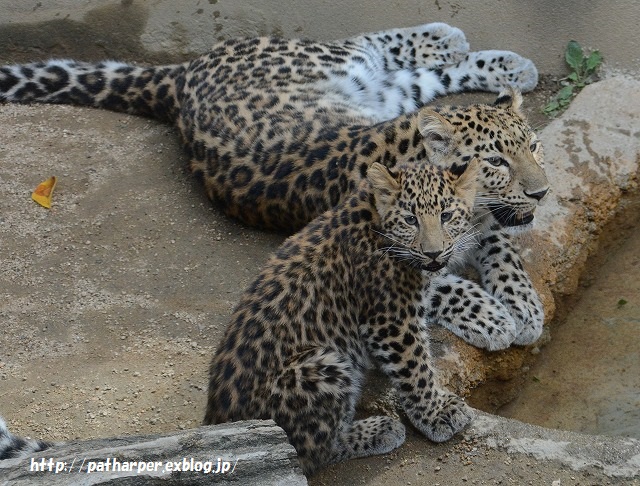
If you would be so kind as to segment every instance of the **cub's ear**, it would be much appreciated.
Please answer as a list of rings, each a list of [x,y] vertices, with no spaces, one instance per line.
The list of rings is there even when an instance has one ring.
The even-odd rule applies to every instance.
[[[523,98],[519,90],[510,85],[509,85],[500,92],[497,98],[492,105],[500,108],[514,112],[522,117],[523,113],[521,112],[520,108],[522,104]]]
[[[469,163],[463,173],[455,176],[453,172],[449,173],[458,180],[455,183],[455,190],[457,195],[464,198],[470,206],[473,206],[473,202],[475,198],[477,189],[480,184],[479,182],[480,170],[480,165],[477,158],[473,158]]]
[[[381,192],[394,193],[399,191],[401,186],[400,187],[399,173],[393,171],[387,167],[375,161],[369,168],[367,172],[367,178],[374,188]]]
[[[393,171],[380,163],[374,162],[369,168],[367,172],[367,179],[371,185],[375,196],[376,204],[378,211],[383,213],[385,208],[393,203],[396,196],[401,190],[400,178],[400,174]]]
[[[449,154],[453,148],[454,144],[453,136],[454,132],[450,123],[441,115],[433,110],[427,110],[420,114],[419,123],[419,128],[427,154],[430,163],[438,165],[442,158]]]

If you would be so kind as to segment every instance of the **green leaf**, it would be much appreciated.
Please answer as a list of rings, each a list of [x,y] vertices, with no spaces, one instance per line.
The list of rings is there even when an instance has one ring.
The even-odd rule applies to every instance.
[[[544,114],[551,114],[555,111],[559,109],[560,107],[559,103],[555,100],[553,100],[547,104],[543,109]]]
[[[584,57],[582,48],[578,42],[572,40],[568,43],[565,55],[565,59],[568,65],[575,71],[580,74],[582,67],[583,57]]]
[[[629,302],[624,299],[620,299],[617,304],[618,307],[621,307],[628,303]]]
[[[540,379],[538,377],[534,376],[532,376],[532,381],[538,383],[540,382]]]
[[[593,51],[586,60],[586,69],[589,74],[595,71],[602,64],[603,58],[599,51]]]
[[[576,72],[574,71],[573,71],[567,76],[566,80],[567,79],[574,82],[578,81],[578,76]]]
[[[556,96],[558,100],[567,100],[571,98],[573,94],[574,86],[572,85],[567,85],[569,86],[565,86],[559,90]]]

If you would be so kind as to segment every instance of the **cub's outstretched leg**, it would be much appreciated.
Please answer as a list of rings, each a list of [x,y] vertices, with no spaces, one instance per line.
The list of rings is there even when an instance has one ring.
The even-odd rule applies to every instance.
[[[516,324],[515,320],[504,305],[476,283],[452,274],[447,274],[433,279],[423,293],[423,305],[429,310],[427,314],[429,321],[443,326],[473,346],[493,351],[504,349],[510,346],[516,337]]]
[[[374,330],[382,324],[382,316],[376,316],[371,324],[367,339],[368,349],[386,375],[390,378],[400,397],[401,403],[411,423],[428,438],[435,442],[442,442],[447,440],[470,423],[474,416],[473,410],[465,404],[462,399],[440,387],[436,378],[436,372],[432,365],[433,361],[429,351],[429,344],[426,328],[419,318],[413,317],[411,324],[388,323],[390,329],[401,329],[405,334],[398,336],[391,331],[382,335]]]

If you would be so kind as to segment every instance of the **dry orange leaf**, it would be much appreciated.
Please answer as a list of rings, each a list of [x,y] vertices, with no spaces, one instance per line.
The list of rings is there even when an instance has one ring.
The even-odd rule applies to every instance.
[[[56,178],[57,177],[53,176],[48,179],[37,186],[35,190],[32,194],[32,199],[43,207],[47,208],[51,208],[51,200],[52,194],[56,184]]]

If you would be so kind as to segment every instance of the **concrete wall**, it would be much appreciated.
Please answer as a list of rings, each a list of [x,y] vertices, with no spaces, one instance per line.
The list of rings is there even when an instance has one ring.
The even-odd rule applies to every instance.
[[[637,74],[640,69],[640,44],[637,33],[640,22],[640,2],[636,0],[528,0],[475,1],[465,0],[368,0],[352,1],[330,0],[78,0],[0,0],[0,60],[5,62],[47,57],[52,55],[95,59],[108,57],[153,62],[184,59],[205,50],[217,40],[237,35],[254,35],[277,34],[290,37],[306,37],[316,39],[336,39],[358,33],[436,21],[446,22],[464,30],[473,49],[510,49],[533,59],[542,73],[564,74],[563,52],[568,41],[573,38],[585,46],[599,49],[604,55],[609,67]]]

